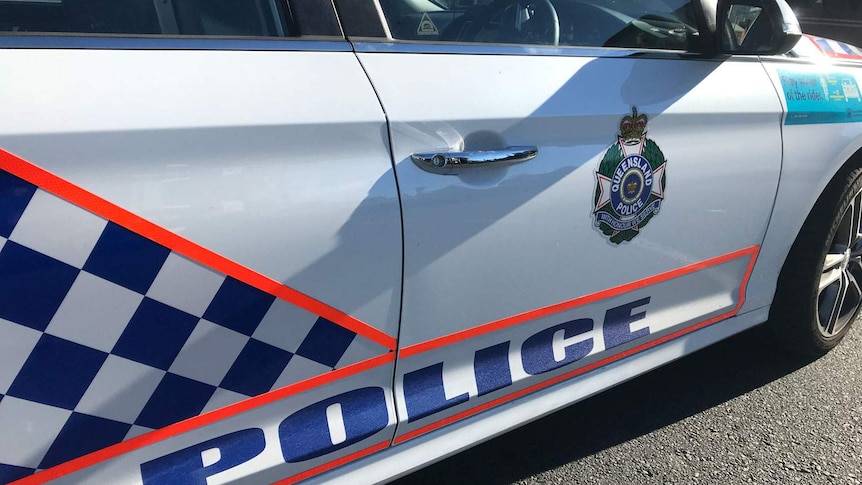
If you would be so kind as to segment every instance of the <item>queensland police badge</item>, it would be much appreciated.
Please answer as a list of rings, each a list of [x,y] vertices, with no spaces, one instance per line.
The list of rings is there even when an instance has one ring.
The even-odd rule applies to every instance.
[[[660,210],[663,199],[666,182],[666,160],[661,150],[653,140],[646,138],[648,116],[638,113],[637,108],[633,106],[632,114],[623,117],[620,124],[620,132],[617,142],[610,146],[600,163],[596,175],[596,183],[593,213],[596,227],[615,244],[632,240],[639,232]]]

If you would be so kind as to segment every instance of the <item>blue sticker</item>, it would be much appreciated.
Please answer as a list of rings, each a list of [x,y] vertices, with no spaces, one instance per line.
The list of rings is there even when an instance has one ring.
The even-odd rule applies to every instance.
[[[788,125],[841,123],[854,122],[862,122],[862,98],[856,78],[852,74],[844,73],[820,73],[785,71],[779,70],[780,79],[787,105],[788,112],[784,123]]]

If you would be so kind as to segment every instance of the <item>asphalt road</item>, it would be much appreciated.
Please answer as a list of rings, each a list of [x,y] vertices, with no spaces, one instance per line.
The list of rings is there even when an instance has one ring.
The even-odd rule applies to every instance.
[[[816,4],[814,8],[796,8],[795,10],[798,16],[803,32],[846,42],[858,46],[862,45],[862,10],[857,8],[846,12],[834,12],[824,11],[821,6]]]
[[[862,322],[857,321],[841,346],[815,362],[790,356],[769,347],[753,332],[744,333],[413,474],[394,483],[401,485],[436,484],[726,484],[747,483],[862,484]]]

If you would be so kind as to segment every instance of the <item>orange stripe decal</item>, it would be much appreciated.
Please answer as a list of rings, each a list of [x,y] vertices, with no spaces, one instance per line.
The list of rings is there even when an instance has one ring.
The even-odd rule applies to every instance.
[[[608,289],[603,290],[573,299],[490,322],[468,329],[413,345],[405,347],[399,352],[399,357],[408,357],[441,347],[547,316],[572,309],[643,288],[665,281],[686,275],[703,269],[722,264],[746,256],[754,256],[759,249],[758,245],[689,265],[656,275]]]
[[[0,168],[40,188],[153,241],[192,260],[323,317],[357,334],[367,338],[391,350],[397,348],[395,338],[351,316],[298,291],[201,246],[145,219],[6,151],[0,149]]]
[[[218,254],[110,202],[70,182],[10,153],[0,149],[0,168],[46,191],[155,242],[190,259],[323,317],[391,350],[385,354],[360,362],[196,416],[96,451],[16,481],[15,485],[32,485],[45,483],[168,439],[369,370],[394,363],[396,358],[397,342],[395,338],[351,316],[266,276]],[[738,300],[734,308],[727,312],[546,380],[470,408],[395,437],[394,441],[381,442],[279,481],[276,485],[290,485],[385,449],[392,444],[399,444],[509,402],[653,348],[737,315],[744,303],[746,290],[760,247],[754,246],[621,285],[479,325],[475,327],[400,349],[400,357],[406,358],[476,337],[570,310],[743,258],[749,258],[738,292]]]
[[[339,458],[331,462],[326,463],[280,481],[275,482],[273,485],[290,485],[300,481],[330,470],[337,467],[351,462],[387,448],[392,444],[387,440],[373,446]]]
[[[746,256],[750,258],[739,288],[739,299],[735,307],[730,311],[616,354],[520,390],[447,417],[422,427],[397,436],[394,441],[396,445],[514,400],[637,354],[737,315],[745,300],[745,292],[759,252],[759,245],[748,248],[631,283],[595,293],[562,303],[509,318],[513,318],[535,314],[536,318],[590,303],[684,275],[702,269],[728,262]],[[454,339],[450,344],[476,335],[471,334],[467,337]],[[500,326],[504,328],[523,321],[516,319],[516,323]],[[484,329],[489,323],[478,328]],[[563,308],[553,311],[548,309]],[[492,324],[508,320],[505,319]]]
[[[414,346],[412,355],[494,331],[615,296],[745,257],[749,259],[738,290],[738,301],[732,310],[698,323],[525,388],[476,406],[396,437],[392,443],[397,445],[480,413],[653,348],[737,315],[744,303],[746,289],[759,253],[759,245],[747,248],[630,283],[493,322],[462,332]],[[192,430],[373,368],[394,362],[395,354],[391,352],[386,354],[291,385],[163,428],[92,453],[14,482],[13,485],[37,485],[73,473],[124,454]],[[279,481],[274,485],[290,485],[388,448],[391,442],[384,441]]]
[[[309,390],[389,363],[394,362],[394,351],[389,353],[339,369],[215,410],[142,435],[64,463],[14,482],[13,485],[33,485],[42,484],[144,447],[242,413]]]

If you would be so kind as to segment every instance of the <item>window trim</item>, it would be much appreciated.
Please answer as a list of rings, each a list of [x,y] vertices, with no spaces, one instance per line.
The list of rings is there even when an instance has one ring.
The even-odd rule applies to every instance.
[[[725,62],[729,60],[759,62],[759,56],[736,56],[724,55],[715,57],[705,57],[700,53],[678,50],[638,49],[603,47],[527,45],[506,44],[399,41],[375,38],[352,39],[352,46],[357,53],[396,53],[421,54],[501,55],[535,56],[556,57],[627,58],[671,59]]]
[[[341,45],[334,47],[326,44],[340,44],[346,41],[332,0],[322,2],[318,0],[274,0],[280,8],[283,23],[289,31],[298,34],[293,36],[240,36],[161,34],[89,33],[63,32],[18,32],[0,31],[0,48],[109,48],[132,49],[217,49],[240,50],[328,50],[340,51],[345,50]],[[306,42],[322,42],[319,48],[311,49],[279,45],[285,43]],[[247,43],[247,47],[240,47],[236,43]],[[222,43],[227,47],[217,47]],[[159,17],[160,26],[163,20]]]
[[[345,35],[348,39],[353,38],[371,38],[387,40],[392,40],[388,24],[385,19],[383,10],[378,0],[334,0],[336,9]]]
[[[338,40],[327,38],[282,37],[283,38],[263,37],[184,36],[149,35],[145,36],[105,34],[101,35],[85,34],[22,34],[10,33],[0,36],[0,49],[100,49],[123,50],[232,50],[255,51],[299,51],[348,52],[352,51],[351,45],[345,40]]]

